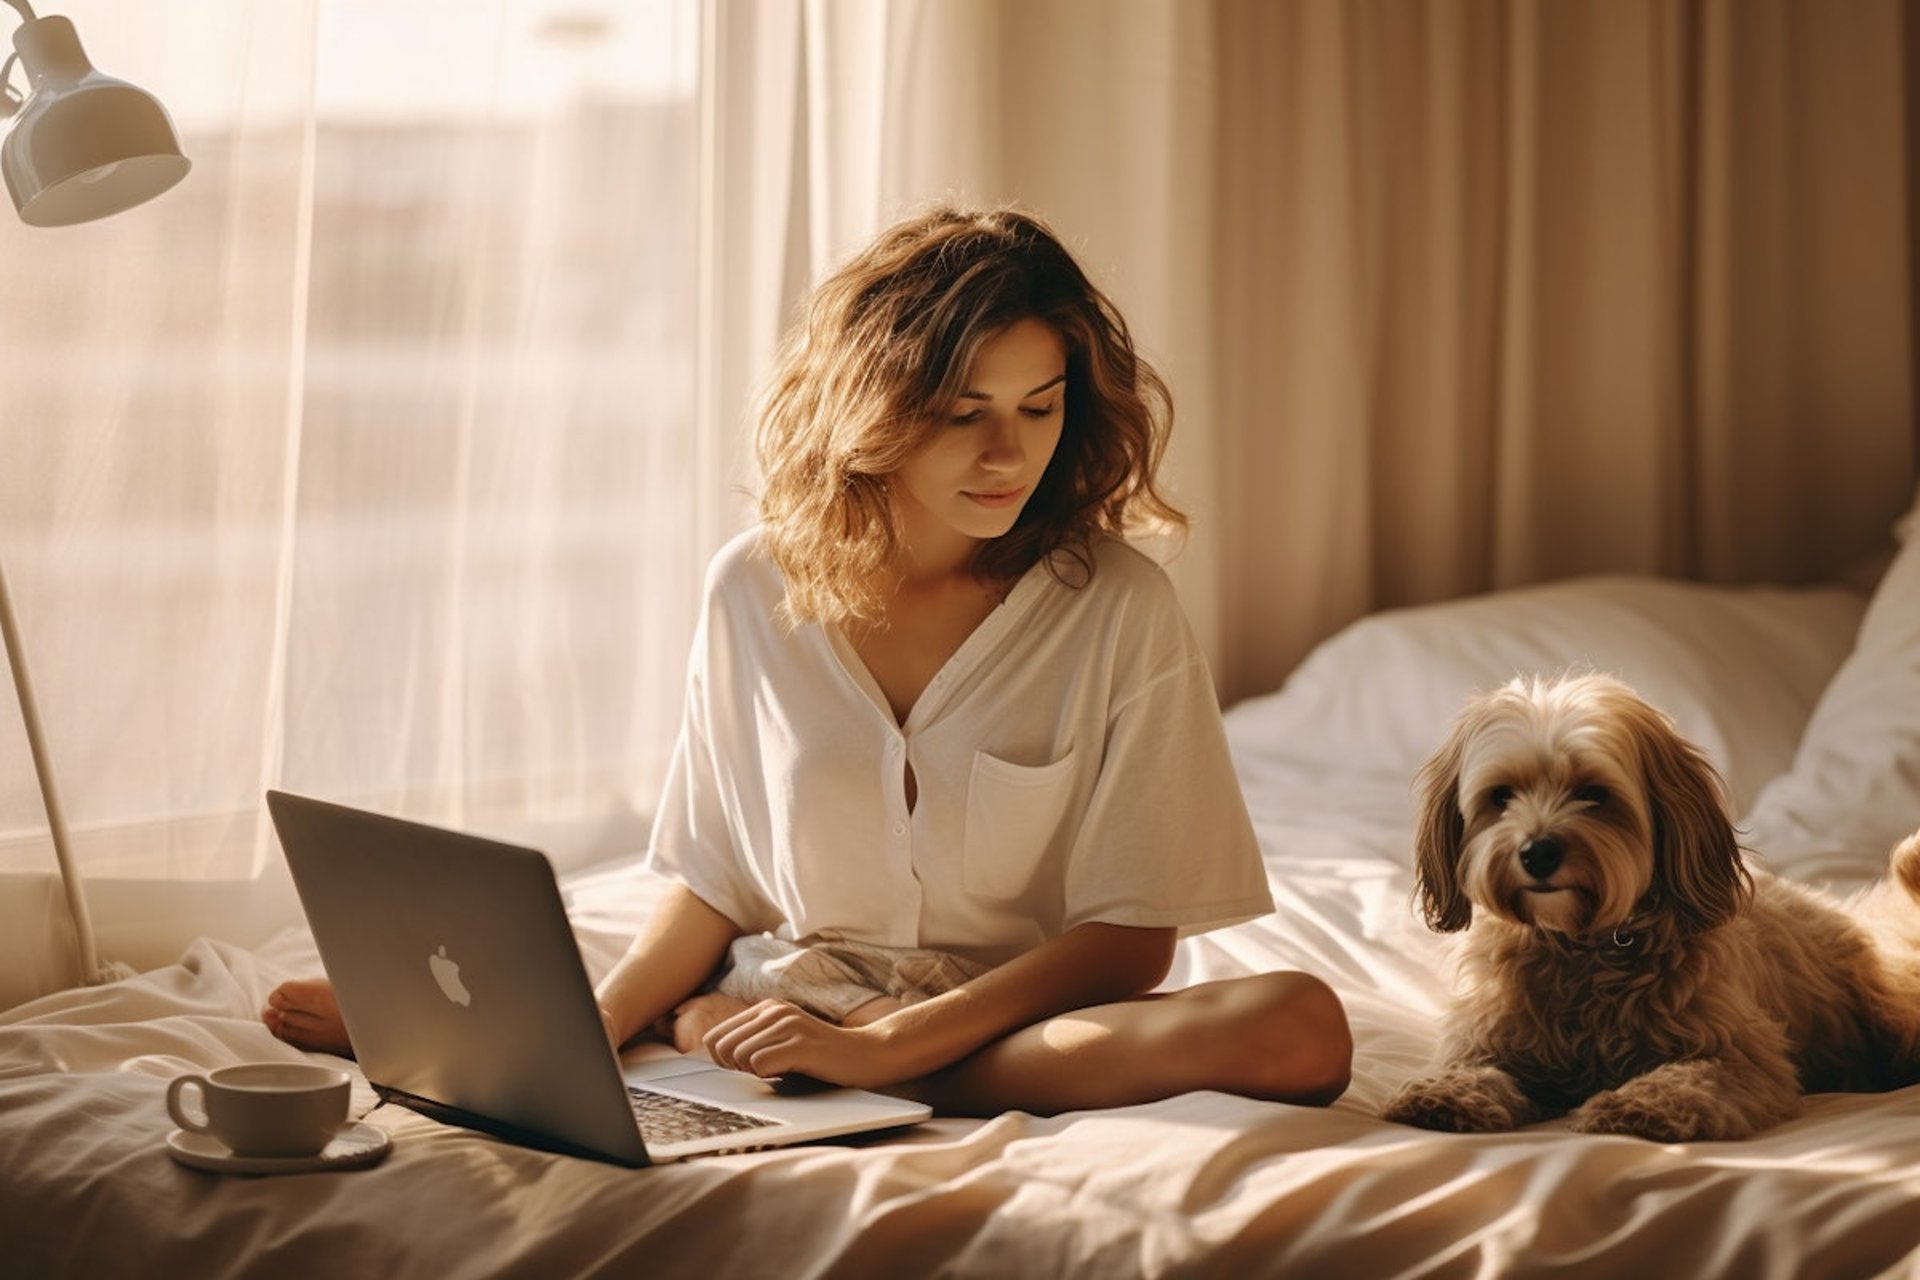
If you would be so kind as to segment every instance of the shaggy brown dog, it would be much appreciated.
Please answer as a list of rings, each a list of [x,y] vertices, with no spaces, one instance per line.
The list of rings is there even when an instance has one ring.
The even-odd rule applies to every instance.
[[[1920,832],[1893,850],[1891,873],[1846,904],[1743,865],[1718,774],[1666,717],[1609,677],[1581,676],[1558,680],[1519,680],[1470,704],[1420,776],[1421,814],[1417,838],[1418,893],[1431,928],[1466,930],[1459,987],[1435,1074],[1405,1086],[1384,1108],[1388,1119],[1436,1129],[1495,1132],[1566,1114],[1575,1130],[1679,1141],[1741,1138],[1791,1117],[1806,1091],[1885,1089],[1920,1079]]]

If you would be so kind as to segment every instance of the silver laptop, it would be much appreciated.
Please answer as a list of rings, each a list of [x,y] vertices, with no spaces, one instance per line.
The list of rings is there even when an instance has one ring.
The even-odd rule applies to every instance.
[[[637,1166],[726,1151],[750,1150],[914,1124],[931,1116],[927,1106],[884,1095],[808,1082],[770,1082],[652,1043],[618,1057],[607,1038],[549,861],[537,851],[272,790],[267,804],[361,1069],[383,1100],[526,1145]]]

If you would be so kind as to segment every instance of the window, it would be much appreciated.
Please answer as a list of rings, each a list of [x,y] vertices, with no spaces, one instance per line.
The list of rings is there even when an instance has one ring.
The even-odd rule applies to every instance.
[[[80,0],[63,6],[98,68],[151,89],[172,111],[194,172],[154,204],[78,229],[0,229],[0,549],[14,590],[54,765],[88,875],[248,878],[272,852],[258,798],[268,784],[499,832],[560,832],[561,848],[635,843],[671,746],[705,553],[693,506],[697,0],[359,0],[142,6]],[[39,796],[10,699],[0,706],[0,870],[48,867]]]

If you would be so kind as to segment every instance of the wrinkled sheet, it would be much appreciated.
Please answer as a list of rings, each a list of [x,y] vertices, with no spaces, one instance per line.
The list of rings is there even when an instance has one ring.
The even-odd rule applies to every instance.
[[[1290,966],[1325,975],[1347,1000],[1358,1043],[1354,1087],[1324,1111],[1200,1093],[1146,1106],[1044,1119],[1013,1113],[988,1122],[939,1120],[898,1135],[630,1170],[522,1149],[384,1106],[366,1118],[394,1134],[392,1154],[374,1169],[258,1178],[183,1169],[165,1155],[164,1085],[173,1074],[245,1060],[301,1057],[266,1034],[254,1015],[276,981],[319,968],[309,938],[293,931],[254,951],[202,939],[173,966],[102,988],[58,993],[0,1017],[0,1274],[27,1276],[555,1276],[601,1274],[748,1276],[1458,1276],[1554,1273],[1665,1276],[1856,1276],[1899,1270],[1920,1241],[1920,1092],[1811,1098],[1803,1116],[1752,1141],[1678,1146],[1572,1134],[1553,1124],[1506,1136],[1434,1135],[1380,1122],[1377,1105],[1426,1060],[1445,998],[1445,949],[1412,919],[1404,854],[1405,784],[1382,780],[1366,821],[1313,811],[1310,785],[1273,778],[1255,811],[1280,906],[1273,917],[1183,943],[1177,982]],[[657,886],[629,865],[572,881],[568,900],[590,971],[604,971],[645,913]],[[375,1103],[362,1083],[355,1110]]]

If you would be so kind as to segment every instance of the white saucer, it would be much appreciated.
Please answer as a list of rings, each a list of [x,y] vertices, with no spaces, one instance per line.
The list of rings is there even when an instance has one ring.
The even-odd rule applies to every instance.
[[[366,1123],[351,1122],[338,1131],[323,1151],[311,1156],[281,1157],[241,1156],[233,1154],[225,1145],[209,1135],[176,1129],[167,1138],[168,1155],[183,1165],[212,1172],[242,1174],[276,1174],[357,1169],[379,1163],[392,1147],[388,1132]]]

